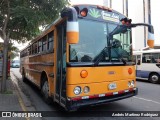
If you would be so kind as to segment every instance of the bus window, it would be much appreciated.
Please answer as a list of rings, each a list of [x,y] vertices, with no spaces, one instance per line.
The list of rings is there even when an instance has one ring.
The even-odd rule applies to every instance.
[[[43,52],[47,50],[47,36],[46,36],[42,38],[42,50]]]
[[[142,63],[146,63],[147,61],[146,62],[146,57],[144,55],[142,58]]]
[[[152,53],[152,63],[160,63],[160,54],[158,53]]]
[[[101,22],[91,21],[80,19],[79,20],[79,25],[80,23],[79,30],[80,30],[79,43],[77,44],[70,45],[70,61],[73,62],[88,62],[94,60],[99,53],[103,50],[106,45],[107,47],[107,42],[106,38],[107,32],[107,25],[105,23]],[[87,26],[89,27],[86,27]]]
[[[32,52],[33,50],[32,54],[37,54],[37,42],[35,42],[32,46]]]
[[[39,40],[38,43],[38,52],[39,54],[42,50],[42,40]]]
[[[156,55],[158,54],[152,53],[144,53],[142,59],[144,64],[145,63],[158,63],[158,61],[156,60],[158,56]],[[146,61],[143,60],[145,57]]]
[[[29,46],[29,55],[33,54],[32,53],[32,48],[33,47]]]
[[[54,47],[53,43],[54,39],[53,41],[54,37],[54,31],[51,31],[48,35],[48,45],[47,49],[50,51],[51,50],[53,50],[53,45]]]
[[[141,64],[141,55],[138,55],[136,56],[137,58],[136,64],[139,65]]]

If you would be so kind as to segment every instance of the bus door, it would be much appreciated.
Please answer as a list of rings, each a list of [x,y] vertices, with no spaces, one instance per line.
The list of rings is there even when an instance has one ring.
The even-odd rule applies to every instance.
[[[65,106],[66,102],[66,26],[65,22],[57,26],[57,69],[56,67],[57,71],[56,84],[56,90],[55,101],[59,103],[63,106]]]
[[[136,55],[136,77],[141,77],[141,63],[142,63],[141,59],[141,55]]]

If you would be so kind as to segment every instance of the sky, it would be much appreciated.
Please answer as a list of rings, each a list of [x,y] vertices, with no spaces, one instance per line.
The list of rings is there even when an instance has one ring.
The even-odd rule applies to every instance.
[[[82,3],[87,4],[91,3],[90,4],[103,5],[103,0],[70,0],[72,4],[77,4]]]

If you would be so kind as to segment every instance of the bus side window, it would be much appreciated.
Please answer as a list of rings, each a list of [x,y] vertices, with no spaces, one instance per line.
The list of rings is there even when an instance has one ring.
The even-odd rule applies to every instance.
[[[39,54],[42,50],[42,42],[41,38],[38,42],[38,52]]]
[[[137,65],[140,65],[140,60],[137,60]]]
[[[146,57],[144,55],[142,58],[142,63],[146,63],[147,61],[146,62]]]
[[[139,65],[141,64],[141,55],[137,55],[136,58],[136,64]]]
[[[50,51],[54,50],[53,49],[53,45],[54,47],[53,43],[54,39],[54,31],[51,31],[48,35],[48,45],[47,49]]]
[[[45,52],[47,49],[47,36],[44,36],[42,39],[42,52]]]

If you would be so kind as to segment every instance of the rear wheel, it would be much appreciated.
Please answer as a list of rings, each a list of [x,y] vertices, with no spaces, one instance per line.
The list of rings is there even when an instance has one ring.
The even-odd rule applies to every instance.
[[[41,92],[43,96],[44,101],[48,104],[51,104],[52,100],[50,96],[49,95],[49,86],[48,81],[46,75],[43,79],[43,84],[42,85]]]
[[[155,84],[160,83],[160,78],[159,74],[155,73],[152,73],[149,78],[150,82],[151,82]]]

